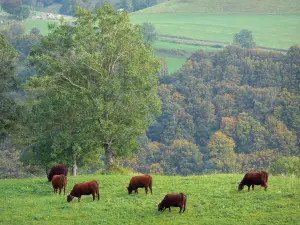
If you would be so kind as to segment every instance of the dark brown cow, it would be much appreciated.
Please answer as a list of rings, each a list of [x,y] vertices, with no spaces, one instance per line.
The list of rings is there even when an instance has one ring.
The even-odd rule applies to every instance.
[[[134,189],[135,193],[138,193],[138,188],[142,188],[145,187],[145,191],[147,195],[148,191],[148,186],[152,195],[152,177],[149,175],[143,175],[141,176],[135,176],[131,178],[129,185],[127,188],[128,192],[128,194],[131,194]]]
[[[177,194],[167,194],[162,201],[158,206],[158,211],[163,211],[167,208],[169,208],[169,211],[171,211],[171,207],[180,207],[180,211],[179,212],[180,214],[184,212],[186,208],[186,202],[187,198],[185,194],[184,196],[184,193],[181,193]]]
[[[247,173],[239,184],[238,189],[239,191],[243,190],[243,188],[245,185],[248,186],[248,191],[250,191],[250,187],[252,184],[252,190],[254,190],[254,185],[260,185],[265,188],[264,189],[266,192],[268,185],[268,173],[264,171],[260,171],[262,172],[249,172]]]
[[[65,175],[61,174],[62,175],[54,175],[51,181],[52,183],[54,193],[57,193],[57,189],[59,189],[59,194],[61,194],[61,190],[63,189],[64,190],[64,194],[65,196],[65,191],[67,184],[67,177]]]
[[[94,181],[79,183],[81,184],[75,184],[71,192],[67,197],[67,201],[70,202],[72,201],[74,197],[76,197],[78,198],[78,202],[80,202],[80,199],[82,195],[88,195],[92,194],[94,202],[96,194],[99,201],[100,197],[99,188],[99,184],[96,180],[92,180]]]
[[[47,171],[46,171],[48,179],[49,183],[51,181],[54,175],[58,175],[62,174],[66,176],[67,176],[68,171],[68,167],[66,165],[62,164],[58,164],[56,165],[55,165],[51,168],[49,173],[47,173]]]

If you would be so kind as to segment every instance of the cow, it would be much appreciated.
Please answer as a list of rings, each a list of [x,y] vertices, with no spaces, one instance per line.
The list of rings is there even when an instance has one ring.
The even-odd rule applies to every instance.
[[[169,211],[171,211],[171,207],[180,207],[179,215],[180,214],[184,212],[185,212],[186,206],[187,197],[186,196],[184,193],[178,193],[174,194],[169,194],[165,195],[164,199],[158,205],[158,211],[163,211],[167,208],[169,208]]]
[[[84,195],[88,195],[92,194],[94,202],[96,194],[97,196],[98,201],[100,198],[99,188],[99,184],[96,180],[92,180],[94,181],[79,183],[80,184],[75,184],[72,190],[68,196],[67,197],[67,201],[70,202],[72,201],[74,197],[76,197],[78,198],[78,202],[80,202],[81,196]]]
[[[254,185],[260,185],[265,188],[264,189],[266,192],[268,185],[268,173],[264,171],[260,171],[262,172],[249,172],[247,173],[239,184],[238,189],[239,191],[243,190],[243,189],[245,185],[248,186],[248,192],[250,191],[250,187],[252,184],[252,189],[254,192]]]
[[[149,175],[143,175],[141,176],[135,176],[131,178],[129,185],[127,188],[128,192],[128,194],[131,194],[134,189],[135,193],[138,193],[138,188],[142,188],[145,187],[145,191],[147,195],[148,191],[148,186],[152,195],[152,177]]]
[[[65,175],[61,174],[62,175],[54,175],[51,181],[52,183],[54,193],[57,193],[57,189],[59,189],[59,193],[60,195],[63,188],[64,194],[65,196],[65,191],[67,184],[67,177]]]
[[[46,169],[46,172],[49,183],[51,181],[54,175],[58,175],[62,174],[66,176],[67,176],[68,171],[68,167],[66,165],[62,164],[59,164],[55,165],[51,168],[49,174]]]

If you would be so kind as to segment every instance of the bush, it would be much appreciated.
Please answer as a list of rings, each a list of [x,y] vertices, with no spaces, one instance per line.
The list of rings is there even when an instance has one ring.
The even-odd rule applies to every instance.
[[[275,175],[293,175],[300,176],[300,158],[295,156],[290,156],[292,157],[283,157],[271,164],[271,168],[270,172]]]
[[[32,34],[36,35],[40,34],[40,29],[37,27],[33,27],[30,32]]]

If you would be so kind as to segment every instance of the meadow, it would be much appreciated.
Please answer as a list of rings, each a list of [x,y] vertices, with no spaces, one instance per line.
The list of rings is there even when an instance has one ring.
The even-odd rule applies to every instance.
[[[257,45],[266,47],[288,49],[291,45],[300,44],[300,14],[279,15],[238,14],[222,14],[188,13],[173,12],[167,13],[145,13],[141,12],[131,14],[131,19],[133,23],[140,24],[147,22],[153,23],[159,35],[169,35],[214,41],[227,42],[232,42],[234,34],[243,29],[247,29],[251,31]]]
[[[153,194],[146,195],[144,189],[139,189],[139,194],[128,195],[126,188],[132,175],[89,175],[73,177],[69,177],[68,193],[75,183],[97,179],[100,183],[100,201],[92,202],[92,196],[83,196],[80,203],[75,198],[72,203],[67,203],[66,196],[53,194],[51,184],[47,181],[46,177],[40,178],[0,180],[0,224],[131,224],[256,224],[299,224],[300,200],[299,178],[270,176],[268,192],[264,191],[262,187],[256,186],[254,192],[245,189],[241,192],[237,191],[237,184],[242,178],[243,174],[216,174],[212,175],[192,176],[185,177],[179,176],[165,176],[153,175]],[[172,208],[171,212],[157,212],[157,205],[167,193],[184,192],[187,196],[187,211],[181,215],[178,214],[180,208]]]

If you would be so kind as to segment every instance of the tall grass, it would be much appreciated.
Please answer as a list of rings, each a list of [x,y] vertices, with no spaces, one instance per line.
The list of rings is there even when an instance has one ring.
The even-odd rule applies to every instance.
[[[214,175],[192,176],[185,177],[177,176],[153,176],[153,195],[147,194],[141,188],[138,194],[128,195],[126,188],[131,175],[94,175],[73,177],[69,177],[68,192],[72,189],[73,184],[94,179],[100,181],[100,201],[92,202],[92,196],[83,196],[80,203],[75,199],[70,203],[66,203],[66,196],[53,195],[51,184],[44,178],[40,178],[13,180],[0,180],[0,224],[110,224],[254,224],[299,224],[300,200],[299,178],[270,176],[268,192],[265,192],[262,187],[256,186],[254,192],[237,191],[237,183],[242,179],[243,175],[229,174],[218,174]],[[157,205],[166,193],[184,192],[187,196],[187,211],[182,215],[178,214],[179,208],[172,208],[171,212],[166,211],[162,213],[157,211]]]

